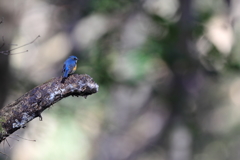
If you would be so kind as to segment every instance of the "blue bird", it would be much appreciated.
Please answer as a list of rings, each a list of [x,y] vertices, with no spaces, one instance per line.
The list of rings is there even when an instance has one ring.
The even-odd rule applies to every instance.
[[[78,58],[75,56],[70,56],[64,63],[62,73],[63,75],[61,83],[64,83],[65,79],[70,75],[68,74],[71,74],[75,72],[77,68],[77,64]]]

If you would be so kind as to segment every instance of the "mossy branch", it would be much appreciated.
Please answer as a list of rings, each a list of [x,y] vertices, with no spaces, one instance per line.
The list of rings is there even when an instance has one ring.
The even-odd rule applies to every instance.
[[[81,75],[75,74],[69,76],[64,83],[61,83],[61,77],[56,77],[41,85],[36,87],[23,95],[12,103],[4,107],[0,111],[0,141],[1,143],[4,139],[17,130],[24,127],[28,122],[37,117],[42,119],[41,114],[43,111],[55,103],[64,98],[70,96],[81,96],[86,97],[97,92],[98,90],[98,86],[89,75]]]

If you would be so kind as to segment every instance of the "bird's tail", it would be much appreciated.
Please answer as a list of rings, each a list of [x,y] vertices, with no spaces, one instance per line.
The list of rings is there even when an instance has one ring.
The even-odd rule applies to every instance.
[[[68,73],[69,73],[67,69],[65,72],[64,70],[63,77],[63,78],[67,78],[68,77]]]
[[[65,80],[68,76],[68,70],[63,70],[63,76],[61,82],[62,83],[64,83]]]
[[[64,83],[66,79],[66,77],[62,77],[61,83]]]

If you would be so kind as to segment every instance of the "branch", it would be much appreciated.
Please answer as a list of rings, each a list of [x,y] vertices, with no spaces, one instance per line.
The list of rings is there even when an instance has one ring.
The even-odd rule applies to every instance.
[[[43,111],[55,103],[66,97],[71,96],[82,96],[86,98],[89,95],[96,93],[98,90],[98,84],[94,82],[92,78],[86,74],[82,75],[75,74],[69,76],[64,83],[65,84],[61,83],[61,77],[56,77],[41,85],[36,87],[23,95],[12,103],[4,107],[0,111],[0,142],[1,142],[12,133],[21,128],[24,128],[26,124],[34,118],[38,117],[42,120],[41,114]]]

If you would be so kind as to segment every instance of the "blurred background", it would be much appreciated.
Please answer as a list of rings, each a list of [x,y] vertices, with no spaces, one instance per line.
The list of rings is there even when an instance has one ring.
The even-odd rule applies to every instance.
[[[55,159],[68,160],[214,160],[240,160],[240,47],[237,42],[240,38],[240,0],[93,0],[0,0],[0,17],[4,17],[4,21],[0,26],[0,36],[4,38],[5,44],[0,50],[5,51],[30,42],[40,35],[39,39],[32,44],[11,52],[18,53],[29,49],[29,52],[8,56],[0,54],[0,107],[7,105],[28,91],[56,76],[60,76],[64,60],[70,55],[79,57],[77,74],[88,74],[100,85],[99,92],[85,99],[81,97],[68,97],[55,104],[43,113],[43,122],[37,118],[30,122],[25,129],[21,129],[12,135],[0,145],[0,151],[9,155],[12,160],[51,160]],[[26,138],[35,142],[22,139]]]

